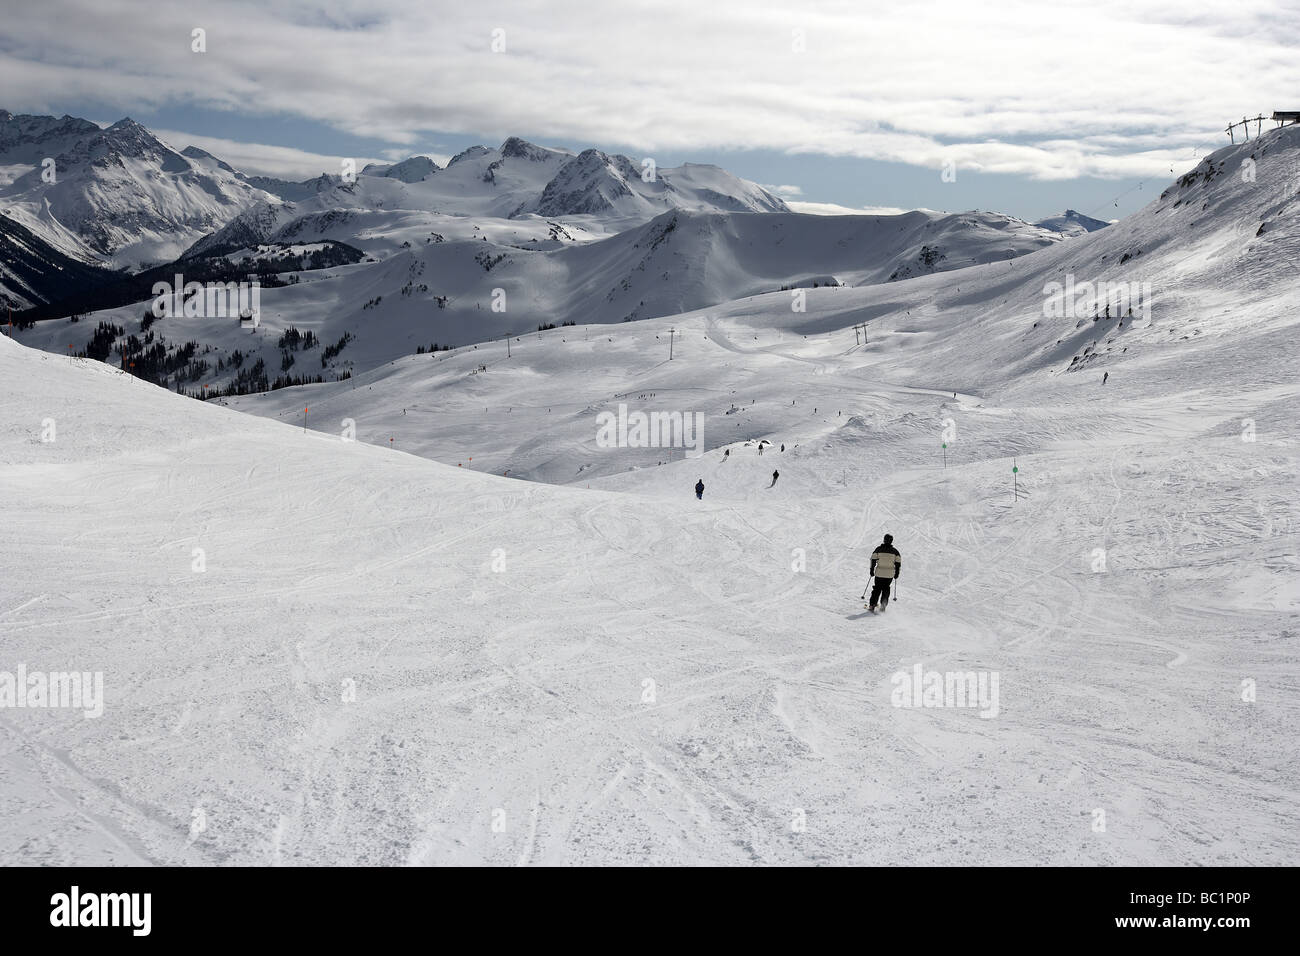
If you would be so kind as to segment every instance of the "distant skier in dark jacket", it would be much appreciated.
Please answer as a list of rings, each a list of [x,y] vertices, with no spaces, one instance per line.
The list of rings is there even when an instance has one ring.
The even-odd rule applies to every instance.
[[[885,610],[889,602],[891,583],[901,576],[901,556],[892,544],[893,538],[891,534],[885,534],[882,542],[873,553],[871,557],[870,573],[874,579],[874,583],[868,610],[875,611],[879,603],[881,612]]]
[[[775,485],[779,477],[779,470],[774,470],[772,477],[772,484],[768,487],[771,487]]]
[[[697,499],[701,500],[704,492],[704,484],[701,479],[698,479],[695,488]]]

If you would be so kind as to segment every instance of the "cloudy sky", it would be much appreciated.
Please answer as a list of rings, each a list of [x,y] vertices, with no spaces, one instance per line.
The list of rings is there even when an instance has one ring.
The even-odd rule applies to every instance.
[[[299,178],[339,169],[340,158],[394,159],[421,152],[440,161],[475,142],[496,145],[509,135],[576,150],[594,146],[667,165],[709,161],[770,187],[808,211],[869,208],[993,209],[1033,219],[1071,208],[1112,219],[1138,208],[1207,152],[1227,144],[1227,122],[1300,105],[1300,0],[1088,0],[933,0],[921,5],[854,0],[794,3],[757,0],[557,0],[502,3],[480,0],[350,0],[193,3],[186,0],[6,0],[0,39],[0,107],[16,113],[67,113],[106,123],[130,114],[176,146],[201,145],[245,171]],[[195,52],[194,30],[202,29],[207,51]]]

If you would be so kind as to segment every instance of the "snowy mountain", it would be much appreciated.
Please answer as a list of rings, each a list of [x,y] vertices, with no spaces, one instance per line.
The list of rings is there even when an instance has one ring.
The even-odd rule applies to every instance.
[[[296,205],[282,210],[274,223],[257,213],[264,240],[276,240],[275,230],[286,228],[296,237],[326,238],[322,228],[331,230],[328,237],[365,246],[367,237],[379,239],[417,217],[430,224],[426,232],[443,232],[444,217],[513,220],[535,217],[570,221],[575,231],[609,235],[644,223],[666,211],[731,212],[788,212],[784,203],[757,186],[713,166],[687,164],[681,167],[656,170],[653,182],[643,181],[646,168],[625,157],[590,149],[576,156],[568,151],[538,146],[513,136],[496,149],[476,145],[460,153],[443,170],[426,157],[416,156],[390,166],[368,164],[353,183],[332,175],[297,184],[252,177],[247,181]],[[229,246],[232,236],[217,235],[201,240],[196,249]],[[340,214],[346,212],[357,226],[351,234],[338,232]],[[237,236],[248,236],[248,223],[228,224]]]
[[[340,177],[324,174],[304,181],[296,182],[265,176],[247,176],[240,174],[242,179],[250,185],[286,202],[295,202],[307,199],[319,193],[332,188],[342,181]]]
[[[177,258],[181,260],[202,256],[225,254],[238,248],[258,245],[269,240],[281,226],[294,218],[297,207],[292,203],[281,202],[272,199],[254,204],[239,213],[220,229],[200,239],[187,249]]]
[[[754,184],[738,180],[716,167],[687,164],[678,168],[657,170],[647,182],[648,169],[621,155],[610,156],[591,148],[566,162],[535,199],[522,203],[512,215],[532,213],[548,217],[591,215],[630,219],[654,216],[667,209],[737,212],[789,212],[783,202]]]
[[[100,269],[68,256],[50,246],[24,227],[4,216],[0,216],[0,310],[21,310],[97,289],[116,281],[120,276],[107,270]]]
[[[13,707],[0,719],[0,787],[14,824],[0,829],[0,856],[19,864],[953,865],[1286,866],[1300,853],[1300,770],[1292,757],[1300,681],[1300,523],[1294,292],[1300,282],[1300,126],[1213,153],[1142,210],[1110,227],[1015,258],[889,281],[807,288],[805,312],[782,290],[639,323],[566,327],[399,359],[346,380],[201,403],[140,382],[98,362],[74,362],[0,339],[0,499],[7,502],[0,640],[14,668],[101,674],[103,713]],[[414,249],[353,266],[351,285],[322,275],[264,295],[268,321],[295,296],[298,329],[320,328],[365,279],[375,292],[418,261]],[[685,238],[739,254],[769,217],[679,213],[609,249],[657,256]],[[602,441],[604,415],[703,415],[697,449]],[[862,607],[870,554],[891,533],[908,577],[883,617]],[[341,358],[403,327],[382,299]],[[458,275],[505,244],[446,238]],[[206,321],[163,319],[146,331],[183,341]],[[274,352],[320,369],[323,349],[293,340]],[[1095,301],[1100,288],[1131,295],[1134,316]],[[242,348],[284,332],[232,332]],[[417,331],[438,335],[437,311]]]
[[[275,343],[290,327],[309,329],[324,342],[350,342],[338,365],[358,373],[433,343],[459,345],[561,323],[619,323],[688,312],[785,289],[876,284],[1011,259],[1062,241],[1058,234],[991,213],[824,217],[793,214],[671,212],[607,238],[578,241],[558,222],[529,216],[513,220],[472,220],[374,208],[377,188],[402,189],[390,180],[359,177],[358,183],[340,187],[308,204],[256,206],[189,250],[173,271],[195,271],[199,260],[219,256],[236,259],[263,244],[341,243],[371,253],[365,262],[298,275],[295,285],[263,290],[263,334],[249,340],[224,322],[155,326],[155,333],[178,343],[193,340],[224,355],[239,350],[274,367],[283,360]],[[97,312],[91,317],[120,326],[122,339],[136,333],[144,307],[134,305]],[[59,324],[24,332],[24,341],[57,343]],[[241,371],[230,367],[207,382],[225,388]],[[68,305],[86,312],[80,301]]]
[[[173,259],[198,238],[218,228],[248,206],[270,197],[245,182],[226,164],[201,151],[176,152],[128,117],[103,130],[83,121],[42,117],[16,117],[4,112],[0,116],[0,166],[31,163],[32,167],[0,188],[0,211],[63,253],[86,262],[136,268]]]
[[[1108,226],[1109,222],[1092,218],[1073,210],[1067,209],[1063,215],[1042,220],[1036,223],[1038,227],[1061,233],[1066,236],[1075,237],[1099,230]]]
[[[6,110],[0,110],[0,165],[19,164],[38,167],[44,158],[65,151],[84,139],[100,133],[100,127],[89,121],[65,115],[60,118],[49,116],[15,115]]]
[[[396,179],[405,183],[421,182],[438,171],[440,167],[426,156],[414,156],[396,164],[388,165],[369,164],[362,169],[362,175],[373,175]]]
[[[610,407],[609,394],[648,392],[688,396],[692,407],[754,441],[784,426],[769,404],[728,420],[734,397],[770,394],[763,381],[778,370],[813,363],[827,375],[819,407],[840,408],[835,391],[858,376],[904,382],[950,381],[952,390],[1013,398],[1025,389],[1042,397],[1078,378],[1095,387],[1106,371],[1117,381],[1153,379],[1150,402],[1185,377],[1204,395],[1225,387],[1255,360],[1239,357],[1278,349],[1280,355],[1254,371],[1261,390],[1292,388],[1282,366],[1300,264],[1300,128],[1284,128],[1210,155],[1139,212],[1102,230],[1005,261],[992,257],[958,270],[887,282],[888,259],[857,283],[848,271],[803,291],[806,312],[793,309],[791,291],[770,291],[695,311],[627,324],[517,336],[508,359],[497,332],[505,317],[452,354],[408,355],[374,367],[393,342],[464,344],[448,332],[448,310],[401,315],[407,296],[363,310],[364,319],[339,325],[287,304],[299,295],[313,303],[341,301],[334,279],[270,293],[272,328],[293,325],[331,341],[350,331],[346,359],[368,389],[352,396],[353,382],[297,388],[231,400],[239,409],[285,418],[308,402],[351,407],[379,442],[396,434],[405,449],[450,463],[473,456],[477,467],[550,482],[581,481],[662,460],[658,449],[616,458],[595,454],[588,420],[581,413],[533,419],[526,430],[492,416],[455,426],[402,420],[401,408],[499,408],[520,401],[560,408]],[[630,269],[644,290],[700,289],[702,274],[723,288],[750,245],[751,229],[789,229],[814,217],[717,217],[676,215],[635,233],[550,254],[541,261],[565,261],[512,284],[504,260],[488,273],[512,304],[550,276],[567,276],[569,282],[536,312],[583,323],[581,309],[564,310],[587,276],[586,301],[605,288],[593,256],[601,248],[648,257],[646,270]],[[1140,436],[1150,413],[1132,408],[1122,424],[1101,403],[1094,408],[1096,429]],[[691,357],[689,366],[659,366],[671,326],[684,331],[676,347]],[[715,369],[711,385],[674,382],[682,367]],[[1202,420],[1203,427],[1231,431],[1241,422],[1227,409]],[[798,264],[797,248],[819,252],[807,234],[791,233],[789,256]],[[1269,429],[1286,429],[1281,398],[1266,411]],[[710,263],[697,273],[673,263],[674,242],[681,242],[682,259]],[[491,374],[467,380],[467,372],[483,362]],[[1008,437],[1000,447],[1009,455],[1025,443]],[[726,252],[708,260],[708,244]],[[865,323],[866,343],[852,329]],[[22,334],[39,343],[39,328]],[[629,257],[610,273],[628,270]]]

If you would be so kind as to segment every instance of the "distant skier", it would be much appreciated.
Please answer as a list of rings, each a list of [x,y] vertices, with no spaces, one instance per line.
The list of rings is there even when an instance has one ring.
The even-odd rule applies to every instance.
[[[774,470],[772,477],[772,484],[768,487],[773,487],[776,483],[779,477],[779,470]]]
[[[783,443],[780,447],[780,451],[783,453],[785,451],[785,447]]]
[[[701,500],[704,492],[704,484],[701,478],[699,479],[695,487],[695,492],[698,500]]]
[[[724,459],[730,458],[729,457],[730,450],[729,448],[724,451]]]
[[[870,599],[869,610],[876,611],[878,603],[882,612],[886,609],[889,602],[891,583],[899,578],[901,573],[901,556],[892,544],[893,538],[892,534],[885,534],[882,543],[873,553],[871,557],[870,573],[874,579],[874,584]]]
[[[1103,384],[1105,384],[1108,379],[1109,372],[1105,372],[1103,378]]]

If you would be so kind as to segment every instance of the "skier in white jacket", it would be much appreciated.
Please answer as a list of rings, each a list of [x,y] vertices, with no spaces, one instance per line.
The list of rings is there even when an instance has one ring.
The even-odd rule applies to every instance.
[[[874,580],[869,606],[869,610],[876,611],[878,604],[882,612],[886,609],[889,601],[891,584],[901,575],[901,555],[892,544],[893,538],[892,534],[885,534],[882,542],[872,554],[870,572]]]

